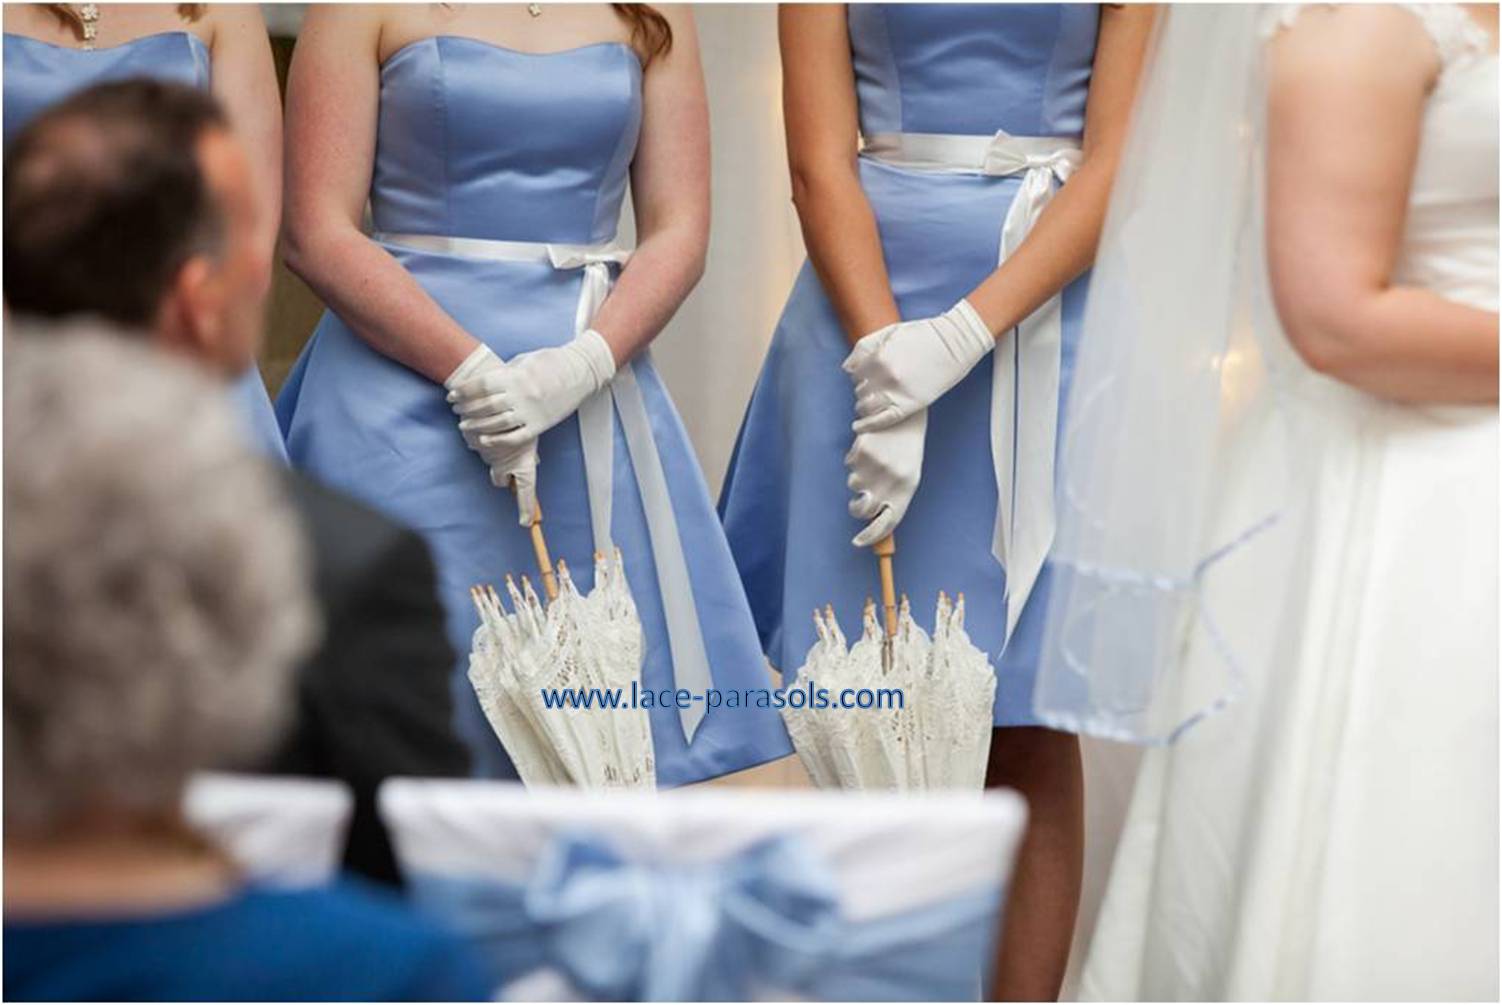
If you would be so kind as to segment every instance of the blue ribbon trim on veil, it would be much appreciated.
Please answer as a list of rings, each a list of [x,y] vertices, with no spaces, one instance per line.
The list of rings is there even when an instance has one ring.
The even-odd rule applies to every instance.
[[[1169,746],[1177,742],[1189,729],[1233,704],[1245,690],[1249,672],[1203,597],[1203,581],[1213,568],[1280,523],[1284,515],[1282,510],[1266,515],[1237,533],[1234,538],[1201,558],[1187,577],[1144,574],[1127,568],[1114,569],[1056,556],[1052,560],[1060,573],[1095,581],[1099,590],[1125,594],[1135,592],[1160,596],[1166,604],[1193,605],[1194,615],[1226,669],[1228,678],[1223,690],[1194,709],[1180,712],[1174,725],[1160,735],[1143,735],[1122,729],[1117,723],[1149,712],[1157,692],[1119,692],[1108,700],[1096,695],[1094,714],[1071,714],[1041,701],[1035,711],[1044,723],[1064,731],[1153,746]],[[1060,635],[1059,656],[1064,666],[1085,682],[1092,680],[1090,660],[1080,655],[1069,642],[1071,631],[1094,613],[1095,605],[1083,605],[1083,610],[1067,612]]]
[[[833,872],[807,845],[791,837],[770,838],[720,861],[689,865],[632,861],[596,836],[565,835],[541,856],[530,882],[431,874],[411,876],[410,885],[418,904],[475,941],[502,986],[539,970],[554,970],[587,996],[601,1000],[746,1000],[766,991],[829,1000],[977,1000],[996,931],[1001,898],[996,886],[886,918],[854,923],[842,916]]]

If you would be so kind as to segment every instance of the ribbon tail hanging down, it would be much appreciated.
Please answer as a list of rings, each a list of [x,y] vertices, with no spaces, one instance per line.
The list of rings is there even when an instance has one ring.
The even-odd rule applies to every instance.
[[[597,553],[608,555],[613,551],[612,526],[614,450],[613,399],[612,389],[608,385],[581,402],[578,415],[594,548]],[[587,329],[609,293],[610,279],[607,263],[593,260],[584,266],[581,289],[577,304],[574,329],[576,335]]]
[[[672,507],[671,495],[651,430],[650,421],[633,367],[622,368],[613,384],[625,439],[637,479],[648,528],[661,595],[676,686],[700,697],[713,685],[709,661],[699,622],[689,569]],[[692,700],[678,712],[686,744],[691,742],[706,713],[706,702]]]
[[[996,465],[998,492],[998,519],[993,538],[993,553],[1006,572],[1007,638],[1009,642],[1051,546],[1055,532],[1054,483],[1054,459],[1061,374],[1059,350],[1061,339],[1060,307],[1056,298],[1018,326],[998,346],[993,393],[1010,419],[997,438],[993,425],[993,459]]]
[[[1055,528],[1054,493],[1054,460],[1061,375],[1062,325],[1061,296],[1055,295],[998,341],[993,366],[991,421],[992,454],[998,493],[997,520],[993,531],[992,552],[1006,574],[1006,644],[1009,644],[1051,546]],[[997,263],[1004,262],[1019,248],[1054,194],[1054,178],[1067,179],[1078,157],[1071,150],[1070,155],[1017,164],[1002,157],[988,166],[996,173],[1022,173],[1022,183],[1002,223]]]
[[[614,418],[619,418],[636,479],[646,521],[667,631],[675,686],[701,697],[712,687],[712,677],[685,554],[665,474],[642,393],[636,379],[634,363],[628,361],[605,388],[585,400],[578,413],[595,549],[606,553],[614,547],[611,534],[614,472]],[[584,267],[584,272],[575,321],[576,333],[587,330],[611,289],[607,258],[584,259],[562,248],[552,256],[555,268]],[[692,701],[678,713],[685,743],[691,743],[707,711],[704,700]]]

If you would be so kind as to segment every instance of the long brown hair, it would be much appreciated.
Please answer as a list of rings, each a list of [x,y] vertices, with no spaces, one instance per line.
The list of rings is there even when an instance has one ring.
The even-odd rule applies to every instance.
[[[64,28],[71,28],[79,40],[84,39],[84,22],[74,5],[63,3],[51,3],[42,5],[55,16]],[[203,16],[206,4],[200,3],[182,3],[176,5],[178,14],[185,22],[194,23]]]
[[[611,3],[611,7],[630,27],[631,45],[640,54],[644,65],[650,64],[653,59],[667,54],[671,49],[673,41],[672,29],[666,18],[649,4],[635,3]]]

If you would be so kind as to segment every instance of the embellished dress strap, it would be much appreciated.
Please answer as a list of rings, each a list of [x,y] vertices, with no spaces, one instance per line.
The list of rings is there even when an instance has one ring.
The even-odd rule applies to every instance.
[[[1393,5],[1413,14],[1434,43],[1443,67],[1447,68],[1455,62],[1490,54],[1491,43],[1486,31],[1457,3],[1402,3]],[[1294,3],[1272,5],[1267,10],[1262,25],[1263,37],[1271,37],[1279,30],[1293,25],[1301,13],[1310,8],[1336,8],[1338,4]]]
[[[1487,55],[1492,47],[1486,31],[1457,3],[1404,3],[1398,5],[1416,17],[1434,42],[1442,63],[1446,67],[1459,60]]]

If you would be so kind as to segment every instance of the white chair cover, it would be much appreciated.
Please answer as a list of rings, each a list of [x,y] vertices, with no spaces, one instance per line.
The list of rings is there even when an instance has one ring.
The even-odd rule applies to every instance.
[[[184,798],[184,813],[190,823],[215,841],[255,880],[276,886],[301,887],[321,885],[332,881],[342,858],[354,797],[343,783],[330,780],[204,773],[191,780]]]
[[[475,934],[475,897],[459,909],[448,894],[434,897],[424,890],[470,886],[517,892],[515,913],[491,897],[493,914],[507,916],[486,934],[509,933],[500,973],[502,997],[563,1000],[589,996],[540,953],[518,960],[514,945],[525,929],[538,926],[538,876],[557,873],[559,845],[602,847],[639,870],[623,882],[654,885],[661,876],[668,900],[637,899],[632,909],[652,918],[647,932],[633,931],[643,955],[663,954],[675,976],[705,963],[683,958],[683,919],[704,907],[692,897],[691,877],[729,871],[771,845],[794,843],[837,902],[832,949],[821,968],[858,967],[857,958],[882,960],[852,980],[779,986],[779,974],[754,975],[743,985],[760,998],[815,997],[955,997],[937,982],[930,994],[891,960],[940,929],[919,919],[942,915],[947,904],[973,903],[988,895],[987,907],[966,922],[965,950],[950,954],[936,973],[970,972],[976,993],[993,953],[999,908],[1026,816],[1022,800],[1011,792],[906,795],[801,791],[751,792],[730,789],[591,793],[489,782],[396,779],[384,784],[379,801],[404,872],[420,904],[453,915],[448,920]],[[735,964],[710,954],[707,966],[755,967],[789,948],[774,944],[743,953]],[[556,929],[537,941],[553,948],[574,936]],[[597,933],[620,930],[600,923],[590,953],[612,955]],[[613,896],[598,884],[591,893],[607,911]],[[783,921],[760,915],[763,928],[776,933]],[[692,988],[725,988],[711,979]]]

